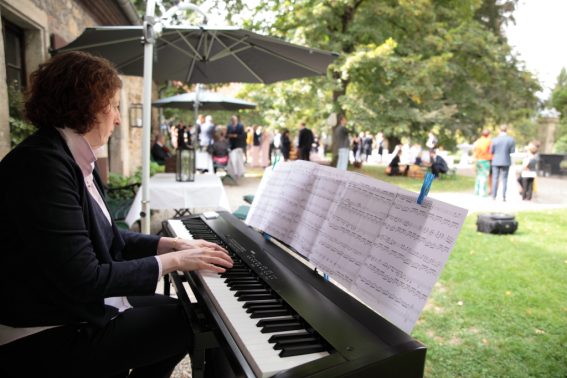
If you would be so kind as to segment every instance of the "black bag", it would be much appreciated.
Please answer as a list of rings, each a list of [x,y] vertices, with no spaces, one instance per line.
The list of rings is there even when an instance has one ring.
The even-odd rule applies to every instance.
[[[497,234],[513,234],[517,230],[518,226],[518,222],[514,220],[516,216],[505,214],[494,213],[490,214],[482,214],[478,215],[477,226],[477,231],[479,232]]]

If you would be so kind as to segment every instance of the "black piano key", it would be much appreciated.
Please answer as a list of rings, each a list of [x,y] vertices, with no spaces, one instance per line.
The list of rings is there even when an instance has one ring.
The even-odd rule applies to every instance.
[[[246,281],[255,280],[259,282],[258,278],[255,277],[251,275],[247,276],[234,276],[234,275],[229,277],[223,282],[225,283],[229,283],[231,282],[236,283],[239,281]],[[221,277],[224,278],[226,277]]]
[[[255,284],[246,284],[236,285],[230,286],[230,291],[249,290],[261,289],[265,287],[261,284],[257,283]]]
[[[230,280],[229,282],[225,282],[227,286],[228,287],[232,287],[236,285],[243,285],[256,284],[260,284],[260,281],[256,279],[257,280],[233,280],[227,279],[227,281]]]
[[[271,310],[259,310],[255,311],[251,314],[250,318],[256,319],[257,318],[267,318],[272,317],[285,316],[290,314],[290,311],[287,309],[273,309]]]
[[[266,289],[253,289],[251,290],[237,291],[234,296],[237,297],[244,296],[242,295],[259,294],[270,294],[270,291]]]
[[[327,349],[326,347],[320,344],[313,344],[315,345],[301,346],[291,347],[282,349],[279,355],[281,357],[288,357],[308,354],[321,352],[325,352]]]
[[[221,273],[221,278],[230,278],[239,276],[242,277],[246,277],[253,278],[253,276],[249,273],[251,272],[227,272],[225,273]]]
[[[261,333],[271,333],[287,331],[304,329],[304,325],[300,322],[299,321],[295,321],[293,322],[277,324],[272,324],[266,325],[262,328]]]
[[[314,336],[311,333],[307,332],[300,332],[302,333],[285,334],[275,335],[271,336],[269,340],[267,341],[270,343],[276,343],[281,341],[290,340],[301,338],[305,338]]]
[[[297,339],[281,341],[274,345],[273,349],[278,350],[286,349],[287,348],[305,346],[311,345],[320,344],[320,342],[317,338],[311,337],[306,338]]]
[[[281,302],[277,300],[266,300],[268,301],[258,302],[248,302],[243,305],[243,308],[250,308],[251,306],[260,305],[281,305]]]
[[[253,301],[267,300],[274,299],[274,296],[271,294],[246,294],[248,295],[243,295],[239,297],[238,296],[238,301],[244,302]]]
[[[286,307],[281,304],[273,304],[267,305],[257,304],[253,304],[255,305],[248,306],[247,309],[247,313],[251,313],[255,311],[269,310],[286,309]]]

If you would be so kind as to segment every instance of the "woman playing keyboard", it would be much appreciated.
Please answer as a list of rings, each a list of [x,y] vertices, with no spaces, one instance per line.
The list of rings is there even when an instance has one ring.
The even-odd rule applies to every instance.
[[[106,144],[115,126],[120,126],[119,102],[122,83],[115,68],[106,60],[79,52],[69,52],[50,59],[31,74],[25,98],[25,118],[38,129],[0,161],[0,238],[3,244],[0,253],[0,376],[101,377],[169,377],[176,364],[187,354],[192,342],[192,333],[176,299],[154,294],[159,280],[166,274],[175,270],[207,269],[220,272],[225,270],[212,264],[231,267],[232,261],[225,250],[210,242],[167,238],[119,230],[109,214],[95,156]]]

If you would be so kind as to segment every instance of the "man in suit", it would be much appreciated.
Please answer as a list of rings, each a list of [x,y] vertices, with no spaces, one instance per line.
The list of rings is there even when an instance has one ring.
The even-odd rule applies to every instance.
[[[503,191],[503,200],[506,201],[507,180],[509,169],[511,165],[511,161],[510,154],[514,152],[515,148],[515,141],[513,137],[507,135],[507,125],[500,125],[500,135],[493,139],[490,148],[490,153],[493,154],[492,167],[493,180],[492,181],[492,200],[496,199],[498,184],[498,180],[500,173],[502,173]]]
[[[231,123],[227,125],[227,129],[226,132],[229,143],[229,148],[232,150],[243,147],[241,141],[245,134],[244,127],[238,120],[237,116],[234,114],[231,118]]]
[[[172,155],[169,149],[165,145],[165,135],[158,135],[155,143],[151,150],[151,153],[154,159],[158,164],[163,165],[166,158],[172,158]]]
[[[300,125],[300,129],[298,138],[299,140],[300,159],[308,161],[311,159],[309,157],[312,146],[314,139],[312,131],[306,127],[305,123],[301,122]]]
[[[426,166],[430,166],[431,167],[431,171],[432,173],[435,177],[437,180],[439,177],[439,173],[446,173],[448,170],[448,166],[446,162],[442,157],[437,155],[434,151],[430,151],[430,162],[428,163],[422,163]]]

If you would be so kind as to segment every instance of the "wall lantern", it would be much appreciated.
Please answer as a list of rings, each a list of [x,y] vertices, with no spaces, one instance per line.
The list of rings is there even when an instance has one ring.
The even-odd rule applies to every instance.
[[[132,103],[134,104],[130,104],[129,115],[129,121],[130,127],[137,127],[142,128],[143,126],[143,121],[142,123],[143,115],[143,105],[140,103]]]
[[[195,162],[195,150],[191,147],[184,144],[177,147],[176,154],[176,180],[184,182],[188,181],[193,182],[195,179],[195,173],[196,169]]]

